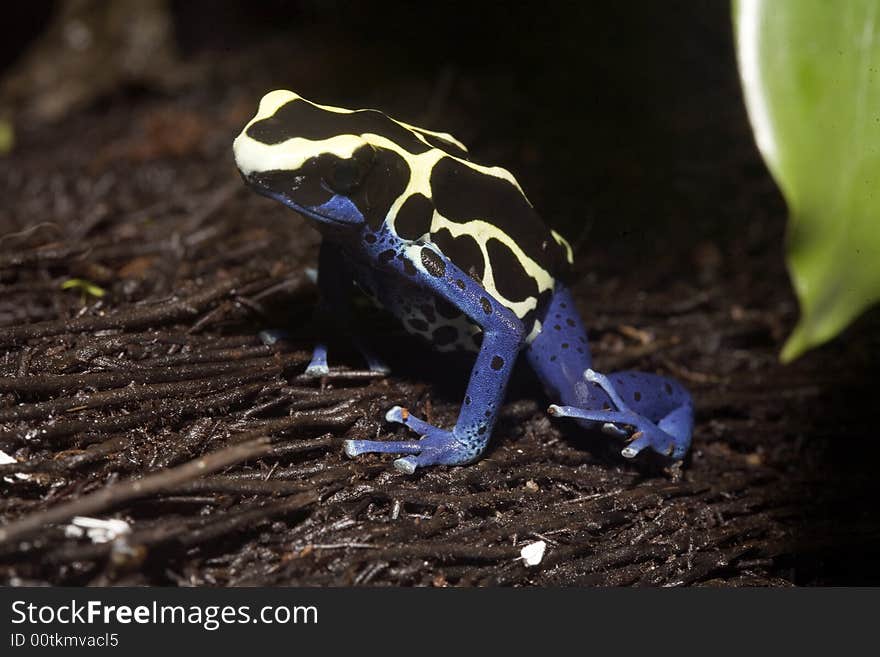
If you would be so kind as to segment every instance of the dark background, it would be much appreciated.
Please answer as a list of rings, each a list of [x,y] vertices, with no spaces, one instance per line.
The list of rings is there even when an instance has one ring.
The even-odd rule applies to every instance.
[[[342,106],[372,102],[390,112],[387,86],[414,79],[421,83],[389,102],[410,114],[423,114],[440,85],[452,117],[429,116],[434,128],[447,129],[450,122],[476,155],[506,165],[524,155],[534,166],[518,173],[527,192],[549,221],[575,238],[588,223],[592,237],[612,249],[625,236],[625,249],[649,253],[675,229],[675,248],[682,251],[706,236],[723,236],[744,222],[735,205],[737,179],[766,175],[749,150],[747,121],[738,85],[728,3],[717,0],[706,2],[458,2],[413,3],[378,2],[190,0],[172,3],[178,47],[185,59],[201,56],[221,62],[232,53],[256,50],[263,44],[290,47],[290,54],[278,56],[271,69],[252,71],[253,85],[288,86],[317,101]],[[54,3],[42,0],[11,5],[0,51],[0,71],[46,26]],[[310,59],[320,61],[334,52],[352,57],[329,77],[311,69]],[[681,216],[688,216],[688,230],[680,230]]]

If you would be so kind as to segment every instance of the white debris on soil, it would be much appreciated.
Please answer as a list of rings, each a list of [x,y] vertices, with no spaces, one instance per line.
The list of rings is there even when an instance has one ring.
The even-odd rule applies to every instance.
[[[538,541],[524,546],[521,550],[521,557],[527,566],[535,566],[541,563],[547,546],[546,541]]]
[[[15,458],[0,450],[0,465],[14,463],[18,462]],[[17,473],[14,477],[19,479],[24,480],[30,479],[30,475],[21,473]],[[11,483],[15,482],[13,476],[6,476],[3,480]]]
[[[130,533],[131,529],[127,522],[117,519],[104,520],[96,518],[78,516],[73,518],[70,524],[65,527],[65,535],[70,538],[76,538],[86,536],[95,543],[105,543]]]

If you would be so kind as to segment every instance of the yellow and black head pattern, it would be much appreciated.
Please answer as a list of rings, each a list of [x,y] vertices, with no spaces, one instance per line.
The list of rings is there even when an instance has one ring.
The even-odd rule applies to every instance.
[[[276,90],[263,97],[257,113],[234,142],[235,162],[248,183],[260,191],[323,223],[360,226],[365,231],[389,230],[402,241],[431,243],[521,319],[534,318],[551,295],[556,281],[572,262],[571,248],[562,237],[543,223],[511,173],[500,167],[487,167],[470,161],[466,147],[449,134],[430,131],[397,121],[376,110],[351,110],[315,104],[290,91]]]

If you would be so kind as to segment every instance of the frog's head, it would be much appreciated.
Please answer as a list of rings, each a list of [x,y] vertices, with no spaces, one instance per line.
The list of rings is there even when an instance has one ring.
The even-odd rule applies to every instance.
[[[315,104],[290,91],[277,90],[264,95],[257,113],[235,140],[233,147],[236,164],[245,180],[255,191],[280,202],[325,226],[350,227],[380,224],[389,208],[388,188],[396,188],[400,194],[406,186],[410,173],[405,161],[396,153],[367,140],[377,132],[364,124],[366,120],[374,122],[377,128],[392,120],[380,113],[367,110],[355,112]]]

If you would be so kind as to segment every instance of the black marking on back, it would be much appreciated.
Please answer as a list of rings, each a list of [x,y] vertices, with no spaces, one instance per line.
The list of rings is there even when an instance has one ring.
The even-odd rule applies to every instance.
[[[486,244],[487,253],[492,267],[495,287],[504,298],[513,302],[523,301],[531,297],[538,297],[538,288],[536,280],[527,274],[520,261],[509,247],[495,238],[490,238]]]
[[[442,158],[435,166],[431,175],[432,196],[437,210],[450,221],[464,222],[476,219],[481,219],[496,226],[512,238],[515,243],[533,260],[556,279],[568,269],[565,250],[555,239],[549,229],[516,186],[505,179],[479,172],[451,158]]]
[[[468,153],[455,144],[444,139],[434,134],[427,133],[418,128],[414,128],[429,144],[452,155],[461,159],[468,160]]]
[[[343,134],[361,135],[367,133],[374,133],[387,138],[413,154],[424,153],[432,148],[417,137],[414,133],[377,110],[360,110],[348,113],[333,112],[318,107],[302,99],[293,99],[278,108],[273,115],[255,122],[247,129],[247,135],[253,139],[269,145],[277,144],[296,137],[312,140],[324,140]]]
[[[482,282],[485,271],[485,261],[477,241],[469,235],[464,235],[454,238],[448,229],[444,228],[432,234],[430,239],[443,253],[449,259],[478,282]]]
[[[394,219],[394,229],[398,236],[406,240],[416,240],[429,232],[432,220],[434,208],[429,199],[419,192],[410,196],[399,209]]]
[[[535,308],[527,312],[522,319],[523,325],[527,334],[531,333],[534,327],[535,320],[540,318],[542,322],[546,319],[545,314],[553,295],[553,290],[545,290],[538,295],[537,300],[537,304]],[[554,328],[561,328],[554,325]]]

